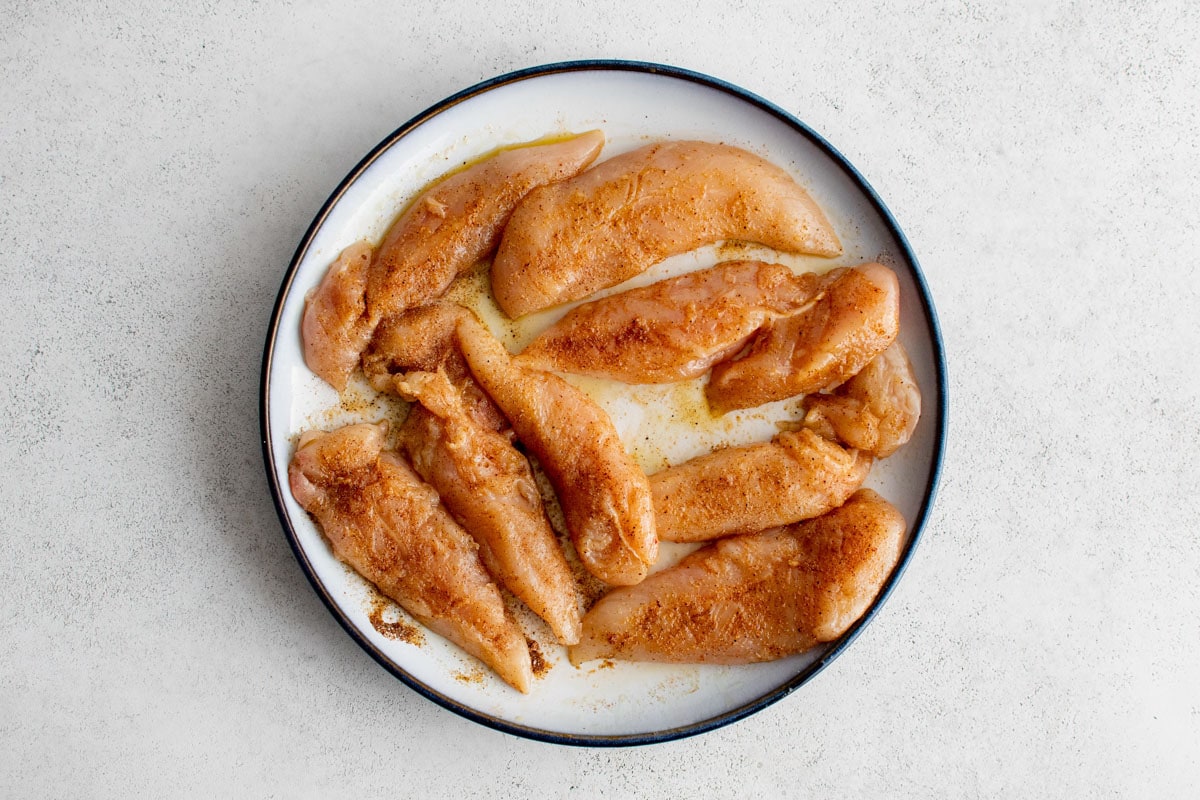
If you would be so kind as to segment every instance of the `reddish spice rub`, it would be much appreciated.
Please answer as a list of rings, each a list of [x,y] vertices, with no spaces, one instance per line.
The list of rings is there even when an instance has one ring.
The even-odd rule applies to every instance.
[[[771,442],[721,449],[651,475],[650,480],[659,537],[667,541],[688,542],[705,541],[729,535],[748,533],[817,516],[841,505],[865,480],[872,462],[871,455],[846,449],[806,429],[782,433]]]
[[[384,619],[384,614],[392,604],[388,599],[381,595],[377,591],[373,591],[369,606],[368,619],[377,632],[389,639],[406,642],[415,646],[422,646],[426,640],[419,628],[402,619],[391,621]]]
[[[694,141],[658,142],[612,158],[570,179],[534,190],[516,208],[505,230],[492,266],[493,291],[501,308],[513,318],[583,297],[636,275],[668,256],[726,239],[756,242],[787,252],[832,256],[841,254],[841,245],[821,210],[787,172],[751,153],[732,146]]]
[[[694,552],[673,567],[654,574],[637,586],[614,589],[585,614],[581,644],[568,649],[574,665],[597,658],[684,663],[742,664],[783,658],[839,637],[867,610],[898,561],[906,524],[897,510],[872,491],[864,489],[855,493],[844,505],[820,517],[783,528],[723,539]]]
[[[543,678],[551,670],[551,664],[546,659],[540,648],[538,642],[532,638],[526,637],[527,644],[530,652],[533,674],[536,678]]]

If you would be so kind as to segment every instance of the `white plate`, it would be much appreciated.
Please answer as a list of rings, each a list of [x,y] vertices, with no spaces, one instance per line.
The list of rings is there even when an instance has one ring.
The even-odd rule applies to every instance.
[[[488,81],[445,100],[401,127],[364,158],[328,199],[301,242],[281,288],[264,354],[261,413],[265,462],[278,512],[299,562],[334,616],[377,661],[415,690],[447,708],[483,724],[528,737],[571,744],[636,744],[683,737],[723,725],[759,710],[799,687],[842,651],[883,602],[910,557],[933,500],[943,450],[946,412],[944,362],[933,306],[916,261],[897,224],[864,179],[831,146],[788,113],[743,90],[706,76],[660,65],[625,62],[570,62],[523,71]],[[287,489],[287,469],[296,435],[303,429],[389,415],[389,403],[374,401],[360,384],[360,402],[344,403],[303,365],[299,331],[305,293],[317,283],[340,250],[361,238],[377,241],[408,199],[441,174],[500,146],[594,127],[604,130],[608,142],[600,159],[655,139],[690,138],[725,142],[747,148],[790,171],[824,208],[846,248],[838,260],[784,258],[791,264],[820,269],[878,259],[897,271],[901,287],[901,339],[911,357],[924,397],[924,414],[913,440],[901,452],[877,465],[867,482],[901,510],[911,529],[899,566],[868,613],[838,641],[778,662],[739,667],[590,663],[576,670],[544,631],[534,636],[551,667],[528,695],[520,695],[448,643],[427,632],[417,646],[382,634],[368,617],[378,607],[364,582],[334,558],[321,534]],[[622,392],[600,382],[576,381],[606,405],[633,454],[650,470],[687,457],[718,443],[771,438],[775,421],[796,410],[788,401],[736,416],[734,425],[709,423],[670,427],[659,412],[671,402],[690,402],[697,387],[651,387]],[[661,264],[636,283],[709,264],[730,251],[710,248]],[[494,329],[514,345],[531,333],[530,324],[504,332],[502,317],[483,309]]]

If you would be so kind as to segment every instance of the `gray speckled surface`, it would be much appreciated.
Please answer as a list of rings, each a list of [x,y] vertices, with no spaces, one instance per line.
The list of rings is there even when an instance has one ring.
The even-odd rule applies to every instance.
[[[953,2],[632,4],[622,10],[538,0],[519,13],[484,3],[430,3],[410,8],[348,4],[182,4],[0,3],[0,271],[6,310],[0,317],[0,489],[7,510],[0,583],[0,796],[511,796],[1186,797],[1196,789],[1200,735],[1200,382],[1190,361],[1200,346],[1200,139],[1198,7],[1188,3],[1016,3],[1003,10]],[[330,190],[370,147],[415,112],[480,79],[538,63],[594,56],[671,62],[740,84],[797,114],[836,145],[883,195],[919,254],[941,317],[950,373],[951,430],[940,497],[914,562],[886,606],[846,654],[797,694],[747,720],[695,739],[642,749],[585,751],[524,741],[468,723],[417,696],[377,666],[340,629],[307,584],[282,535],[263,476],[256,419],[260,357],[271,305],[294,247]]]

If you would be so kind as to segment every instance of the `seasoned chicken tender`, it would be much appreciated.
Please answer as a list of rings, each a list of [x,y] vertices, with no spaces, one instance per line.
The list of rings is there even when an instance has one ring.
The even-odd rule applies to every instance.
[[[754,261],[733,261],[613,295],[578,306],[532,341],[519,357],[520,362],[540,368],[610,378],[633,384],[673,382],[693,378],[707,371],[713,364],[738,352],[758,329],[776,317],[795,314],[813,305],[821,291],[822,279],[814,273],[797,274],[785,266]]]
[[[400,432],[401,448],[419,474],[436,489],[447,509],[479,543],[481,556],[490,573],[548,624],[563,645],[577,643],[580,632],[580,608],[574,578],[548,520],[529,464],[505,435],[478,424],[443,371],[410,373],[396,385],[404,395],[417,401]]]
[[[829,273],[827,288],[811,309],[769,323],[751,342],[744,356],[716,364],[705,392],[711,408],[718,413],[755,406],[789,397],[833,388],[853,376],[894,341],[899,331],[899,288],[896,274],[881,264],[871,263]]]
[[[477,545],[440,504],[437,494],[397,454],[383,450],[386,425],[358,424],[329,433],[309,432],[302,436],[288,471],[293,497],[317,519],[335,554],[426,626],[484,662],[516,689],[528,693],[532,678],[531,659],[525,637],[507,613],[500,592],[483,566]]]
[[[921,394],[904,347],[897,341],[867,364],[861,371],[830,394],[817,394],[806,397],[804,425],[829,438],[837,439],[852,447],[869,452],[880,458],[888,457],[909,441],[919,420],[921,408]]]
[[[664,258],[714,242],[731,239],[760,243],[785,252],[835,256],[841,253],[841,244],[820,208],[786,171],[747,151],[732,146],[694,141],[674,141],[652,144],[607,160],[575,177],[531,192],[513,212],[492,265],[493,292],[500,307],[513,318],[583,297],[637,275]]]
[[[872,462],[871,455],[854,450],[847,450],[806,428],[793,432],[783,432],[770,442],[718,450],[653,474],[650,478],[659,537],[665,541],[686,542],[705,541],[725,536],[748,533],[816,517],[842,504],[865,481]]]
[[[625,450],[609,417],[586,394],[553,374],[519,365],[475,317],[467,316],[458,327],[459,344],[473,375],[508,418],[519,440],[538,459],[560,501],[569,535],[583,565],[594,575],[609,584],[628,585],[641,581],[657,558],[658,542],[647,476]]]
[[[533,188],[577,174],[595,159],[603,146],[605,136],[597,130],[557,142],[512,147],[444,178],[418,196],[391,226],[364,276],[356,269],[331,271],[322,284],[324,293],[338,298],[338,314],[324,314],[322,305],[309,305],[305,315],[323,313],[321,323],[304,321],[305,352],[326,355],[308,362],[311,369],[341,391],[376,325],[384,318],[424,304],[442,295],[455,277],[495,249],[500,233],[518,202]],[[358,317],[345,312],[353,307],[360,310]]]
[[[349,377],[358,363],[360,354],[372,336],[372,326],[367,322],[365,297],[369,267],[374,252],[368,243],[359,242],[343,250],[317,287],[306,296],[301,328],[304,359],[310,369],[340,392],[344,390]]]
[[[472,377],[458,346],[456,332],[459,322],[471,313],[461,306],[450,302],[435,302],[385,319],[379,324],[362,358],[362,368],[371,385],[378,391],[399,394],[396,384],[410,371],[435,372],[441,370],[457,390],[468,414],[477,424],[494,431],[508,430],[509,424],[499,409]]]
[[[844,505],[820,517],[783,528],[724,539],[695,551],[675,566],[656,573],[637,586],[616,589],[598,601],[584,617],[582,642],[568,650],[573,664],[600,658],[681,663],[740,664],[773,660],[796,654],[840,636],[866,612],[898,562],[906,526],[899,512],[871,490],[857,491]]]

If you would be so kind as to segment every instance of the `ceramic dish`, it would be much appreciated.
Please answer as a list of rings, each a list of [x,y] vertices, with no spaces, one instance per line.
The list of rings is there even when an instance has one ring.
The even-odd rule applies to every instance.
[[[946,413],[943,353],[932,303],[914,256],[896,222],[860,174],[826,142],[787,112],[741,89],[703,75],[659,65],[624,62],[570,62],[504,75],[452,96],[402,126],[363,159],[332,194],[301,241],[278,295],[264,355],[261,403],[263,447],[270,484],[284,530],[313,587],[354,640],[405,684],[442,706],[485,725],[531,738],[585,746],[643,744],[696,734],[738,720],[782,698],[806,682],[848,646],[890,593],[913,551],[932,504],[943,450]],[[839,259],[782,259],[799,268],[820,269],[878,259],[898,272],[901,288],[901,339],[911,357],[924,397],[924,414],[913,440],[896,455],[877,464],[867,483],[899,508],[910,526],[900,562],[869,611],[839,640],[782,661],[740,667],[660,665],[596,662],[574,668],[544,628],[533,634],[549,667],[527,696],[512,690],[483,667],[435,635],[416,631],[397,608],[385,606],[364,582],[335,558],[319,531],[288,491],[287,469],[297,435],[304,429],[386,417],[396,412],[389,401],[376,398],[361,382],[341,398],[305,367],[298,334],[305,293],[316,285],[340,250],[363,237],[376,242],[410,197],[441,175],[500,146],[597,128],[608,136],[602,159],[656,139],[687,138],[729,143],[752,150],[792,173],[825,210],[846,247]],[[786,401],[716,422],[702,414],[682,415],[689,421],[667,425],[665,411],[698,401],[698,385],[631,389],[577,380],[608,409],[629,449],[648,471],[724,443],[770,439],[777,421],[797,413],[796,402]],[[634,281],[642,283],[734,256],[773,254],[725,246],[674,258]],[[561,310],[509,327],[494,308],[483,307],[484,319],[515,348]],[[667,559],[680,554],[668,546]]]

